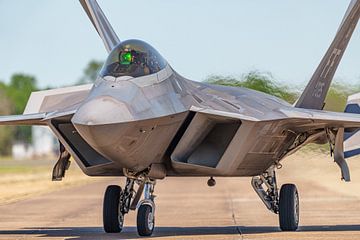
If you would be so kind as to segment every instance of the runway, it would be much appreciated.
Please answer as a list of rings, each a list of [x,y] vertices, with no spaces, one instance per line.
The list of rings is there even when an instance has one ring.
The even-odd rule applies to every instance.
[[[300,177],[292,177],[302,171],[297,160],[289,163],[290,167],[299,166],[291,172],[287,167],[278,178],[282,183],[295,180],[301,197],[300,214],[300,230],[293,233],[279,232],[277,216],[267,210],[250,186],[250,178],[225,178],[217,179],[217,185],[212,188],[207,187],[205,178],[169,178],[159,182],[156,186],[156,228],[152,238],[158,239],[288,239],[360,239],[360,199],[357,194],[346,194],[347,188],[355,188],[354,191],[359,191],[358,184],[353,184],[337,192],[338,185],[333,183],[335,190],[319,183],[320,174],[314,177],[310,169]],[[0,239],[134,239],[138,238],[135,225],[135,212],[131,212],[126,218],[124,231],[119,234],[105,234],[102,229],[102,196],[107,184],[123,183],[124,179],[96,179],[86,184],[44,194],[24,200],[0,206]],[[316,171],[327,171],[321,177],[327,179],[328,173],[334,174],[333,178],[337,181],[338,173],[336,168],[327,169],[324,165],[332,162],[321,162],[320,166],[325,167]],[[337,183],[342,187],[344,183]]]

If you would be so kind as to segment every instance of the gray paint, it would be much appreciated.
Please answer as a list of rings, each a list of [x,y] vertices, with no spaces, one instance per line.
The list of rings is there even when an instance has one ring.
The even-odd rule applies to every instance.
[[[338,31],[335,38],[315,72],[305,90],[297,102],[295,106],[300,108],[315,109],[323,109],[325,102],[325,98],[329,89],[332,80],[338,67],[340,62],[358,22],[360,14],[360,2],[356,0],[352,0],[347,11]]]
[[[95,0],[80,0],[81,4],[99,35],[103,41],[106,49],[109,52],[118,44],[121,42],[113,29],[99,6]]]

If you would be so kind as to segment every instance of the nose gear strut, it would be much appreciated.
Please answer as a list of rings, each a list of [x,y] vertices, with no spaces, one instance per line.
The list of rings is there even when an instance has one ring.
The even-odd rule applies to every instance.
[[[129,211],[138,209],[137,218],[137,228],[139,236],[150,236],[154,230],[155,224],[155,205],[154,201],[155,195],[153,194],[156,181],[148,177],[146,173],[140,173],[134,174],[124,170],[124,175],[127,177],[125,186],[123,190],[118,186],[113,185],[108,187],[105,193],[103,209],[103,218],[104,230],[109,233],[121,232],[124,221],[124,217]],[[142,193],[144,193],[144,199],[140,201]],[[139,187],[135,190],[135,183]]]

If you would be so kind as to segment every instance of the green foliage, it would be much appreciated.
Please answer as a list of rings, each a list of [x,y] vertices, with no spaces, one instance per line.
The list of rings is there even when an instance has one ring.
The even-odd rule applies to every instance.
[[[6,126],[7,127],[1,127],[0,130],[0,155],[9,155],[11,150],[12,139],[13,137],[14,128]],[[0,116],[3,115],[7,115],[11,114],[12,105],[5,93],[5,86],[4,84],[0,82]]]
[[[0,115],[22,114],[25,108],[27,101],[30,96],[31,92],[37,90],[35,77],[29,75],[21,74],[15,74],[11,77],[9,85],[7,85],[4,83],[0,82]],[[11,144],[15,141],[31,142],[31,127],[27,126],[19,126],[15,127],[0,127],[0,155],[7,155],[11,149]]]
[[[328,94],[325,100],[326,104],[323,110],[339,112],[343,112],[345,108],[348,96],[353,94],[356,93],[360,92],[360,85],[351,85],[343,83],[337,82],[333,82],[329,90]]]
[[[215,75],[210,76],[204,81],[211,83],[221,85],[237,87],[243,87],[263,92],[280,98],[285,100],[290,103],[294,103],[299,96],[299,92],[295,90],[295,87],[279,83],[274,80],[271,74],[253,71],[240,77],[225,76]],[[348,96],[356,93],[360,92],[360,85],[353,85],[340,82],[333,82],[330,88],[327,96],[325,100],[326,104],[323,110],[339,112],[343,112],[345,108]]]
[[[36,81],[35,77],[29,75],[21,74],[14,74],[11,78],[10,83],[7,87],[6,90],[6,94],[12,102],[14,105],[14,110],[11,114],[22,114],[25,108],[27,102],[32,92],[37,90],[36,85]]]
[[[4,126],[6,127],[1,127],[0,132],[0,156],[6,156],[11,154],[12,138],[13,140],[14,131],[14,127]]]
[[[22,114],[24,110],[28,100],[32,92],[37,90],[35,77],[29,75],[21,74],[14,74],[11,78],[10,83],[7,88],[7,95],[14,105],[14,109],[11,114]],[[32,134],[30,126],[16,126],[14,134],[14,140],[18,141],[31,142],[31,136]]]
[[[86,67],[83,72],[83,77],[79,80],[77,84],[83,84],[96,82],[95,81],[103,65],[103,61],[91,60]]]
[[[213,75],[207,78],[205,81],[211,83],[221,85],[237,87],[243,87],[259,91],[281,98],[290,103],[294,103],[299,95],[290,89],[292,89],[287,86],[279,83],[274,80],[271,74],[267,73],[263,73],[255,71],[253,71],[239,78],[228,76]]]

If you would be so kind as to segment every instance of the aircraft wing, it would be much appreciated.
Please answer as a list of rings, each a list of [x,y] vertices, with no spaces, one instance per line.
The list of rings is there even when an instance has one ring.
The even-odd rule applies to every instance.
[[[351,113],[332,112],[317,110],[299,109],[280,109],[279,111],[284,114],[285,118],[283,119],[288,122],[290,129],[299,132],[304,132],[315,129],[336,128],[356,128],[360,127],[360,115]]]
[[[292,108],[286,109],[279,109],[278,111],[280,114],[276,117],[270,116],[267,118],[261,120],[256,118],[247,116],[239,113],[234,113],[205,108],[192,107],[189,111],[196,112],[216,116],[220,118],[235,119],[251,121],[273,121],[280,120],[286,123],[287,127],[295,131],[301,132],[310,130],[314,129],[329,128],[356,128],[360,127],[360,115],[351,113],[331,112],[327,111],[303,109],[296,109]]]
[[[91,84],[69,87],[47,90],[35,92],[32,93],[29,99],[26,107],[23,114],[45,113],[56,112],[66,112],[77,109],[77,108],[88,95],[93,85]]]
[[[29,99],[23,115],[0,116],[0,125],[46,125],[46,120],[68,115],[73,114],[87,96],[89,92],[92,87],[92,84],[88,84],[72,87],[68,87],[56,89],[40,91],[32,93]]]
[[[34,114],[16,115],[4,116],[0,116],[0,125],[45,125],[47,124],[43,121],[46,115],[45,113],[36,113],[38,114]]]
[[[298,133],[311,133],[308,135],[315,134],[322,134],[324,137],[324,131],[328,142],[330,143],[332,154],[333,152],[334,160],[337,163],[341,170],[342,179],[346,181],[350,181],[350,172],[347,164],[345,158],[349,157],[357,154],[350,154],[347,149],[346,136],[352,132],[355,132],[360,126],[360,114],[348,113],[331,112],[315,110],[305,110],[303,111],[289,111],[283,110],[282,112],[289,116],[288,129],[292,130]]]
[[[266,136],[266,132],[272,128],[279,133],[288,130],[295,134],[295,141],[290,143],[287,150],[291,152],[296,150],[308,143],[314,142],[323,143],[328,140],[331,143],[334,159],[341,169],[342,178],[346,181],[350,181],[350,175],[348,167],[344,157],[344,139],[345,129],[353,129],[360,128],[360,115],[358,114],[331,112],[316,110],[286,108],[278,109],[276,114],[271,113],[261,119],[254,118],[236,113],[232,113],[210,109],[193,107],[189,110],[195,114],[193,119],[175,149],[171,157],[173,166],[179,169],[186,170],[190,172],[199,172],[204,166],[197,166],[199,162],[207,167],[216,166],[220,157],[216,158],[216,154],[225,158],[233,159],[236,154],[246,152],[257,157],[261,156],[259,164],[256,170],[263,166],[266,161],[272,162],[276,151],[263,152],[251,148],[257,146],[249,146],[244,151],[239,146],[246,146],[247,142],[256,134],[264,134],[264,147],[266,147],[267,141],[286,141],[283,134],[274,135],[274,132]],[[207,148],[198,143],[206,141],[214,143],[219,142],[229,146],[225,148],[217,147]],[[226,168],[229,166],[222,166],[220,163],[217,168]],[[264,126],[268,126],[267,130],[262,130]],[[209,152],[213,153],[210,156],[205,154]],[[186,158],[187,164],[183,164],[184,160]],[[204,164],[204,159],[209,159]],[[189,165],[189,163],[195,163],[195,165]],[[212,133],[208,134],[211,129]]]

